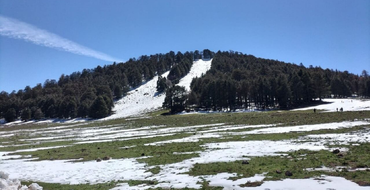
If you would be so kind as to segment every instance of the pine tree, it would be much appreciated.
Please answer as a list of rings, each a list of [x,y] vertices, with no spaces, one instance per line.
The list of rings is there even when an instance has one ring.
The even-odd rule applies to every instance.
[[[81,103],[78,108],[77,113],[77,117],[81,117],[84,118],[88,116],[89,114],[90,105],[86,102],[88,101],[85,101]]]
[[[315,98],[319,98],[321,102],[321,100],[324,96],[328,94],[328,88],[325,81],[323,76],[319,73],[314,73],[313,76],[313,89],[315,96]]]
[[[23,108],[21,115],[21,119],[24,121],[28,121],[31,117],[31,110],[29,108],[25,108],[24,110]]]
[[[104,102],[104,98],[102,96],[98,96],[90,108],[89,115],[89,117],[97,119],[98,118],[102,118],[108,116],[109,111],[105,101]]]
[[[7,112],[6,112],[4,117],[7,122],[11,122],[15,120],[16,118],[16,110],[14,108],[10,108],[10,110],[9,108]]]
[[[44,116],[44,115],[41,110],[40,108],[37,108],[34,113],[33,112],[34,118],[35,120],[39,120],[43,118]]]
[[[114,92],[113,90],[115,99],[119,99],[122,98],[123,94],[123,90],[121,86],[118,84],[117,83],[114,87]]]
[[[166,92],[165,102],[163,103],[163,107],[165,108],[169,108],[171,111],[171,113],[177,113],[183,111],[185,108],[185,106],[187,98],[187,94],[185,88],[180,86],[175,86],[173,87],[168,89]]]
[[[166,81],[167,81],[166,77],[163,77],[159,76],[157,82],[157,88],[156,86],[157,92],[161,93],[165,91],[168,87]]]
[[[305,86],[301,79],[297,73],[293,73],[291,78],[290,81],[290,89],[292,89],[292,101],[295,105],[299,105],[302,101],[304,97],[304,86]]]
[[[283,109],[288,108],[289,106],[290,99],[291,95],[291,92],[286,78],[284,75],[280,75],[278,79],[277,100],[278,98],[279,107]]]

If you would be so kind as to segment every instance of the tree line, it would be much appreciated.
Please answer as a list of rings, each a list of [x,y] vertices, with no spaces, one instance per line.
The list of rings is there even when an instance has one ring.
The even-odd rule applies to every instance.
[[[202,77],[193,79],[190,93],[184,93],[185,89],[178,87],[167,90],[167,95],[163,106],[171,109],[172,112],[182,111],[186,108],[194,108],[210,110],[228,110],[257,108],[258,109],[269,109],[273,108],[288,109],[308,105],[327,97],[341,98],[353,96],[370,97],[370,78],[367,71],[364,70],[360,76],[352,74],[347,71],[342,72],[335,70],[323,69],[319,67],[309,66],[307,69],[302,63],[299,65],[268,59],[258,58],[254,56],[232,51],[218,51],[213,57],[211,69]]]
[[[114,63],[110,65],[98,66],[93,69],[85,69],[81,72],[75,72],[69,75],[62,74],[58,80],[47,80],[42,84],[38,84],[34,87],[27,86],[23,89],[9,93],[2,91],[0,94],[0,118],[5,118],[7,122],[13,121],[19,118],[26,121],[33,119],[38,120],[46,118],[74,118],[79,117],[84,118],[88,117],[93,118],[102,118],[112,114],[112,109],[114,105],[114,101],[126,95],[128,91],[141,85],[142,83],[151,79],[156,75],[160,75],[167,71],[170,71],[170,79],[174,84],[189,71],[194,58],[194,52],[186,52],[184,53],[171,51],[165,54],[145,55],[136,58],[132,58],[124,63]]]

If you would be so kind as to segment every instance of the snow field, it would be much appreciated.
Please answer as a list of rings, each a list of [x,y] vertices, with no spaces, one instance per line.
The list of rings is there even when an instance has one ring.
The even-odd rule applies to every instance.
[[[140,163],[136,160],[147,157],[113,159],[106,161],[98,162],[94,161],[76,162],[72,160],[55,160],[31,161],[35,158],[7,154],[12,153],[33,151],[55,147],[43,147],[41,143],[52,142],[75,141],[74,144],[132,140],[141,138],[162,137],[185,133],[190,134],[187,137],[150,143],[145,145],[162,145],[168,143],[195,142],[208,138],[225,138],[235,135],[269,134],[310,131],[324,129],[330,129],[349,128],[359,126],[370,125],[370,121],[362,120],[308,125],[286,126],[282,123],[270,125],[233,125],[222,123],[177,127],[170,127],[163,125],[144,126],[139,128],[134,128],[123,125],[109,125],[97,127],[86,127],[87,123],[78,123],[70,125],[63,125],[42,129],[29,129],[9,131],[0,131],[0,139],[5,139],[17,134],[19,141],[26,144],[20,145],[13,145],[11,141],[3,141],[0,147],[16,147],[15,151],[0,152],[0,170],[10,174],[8,180],[15,179],[67,184],[103,183],[118,180],[154,180],[159,182],[155,185],[146,185],[130,186],[126,183],[119,184],[115,189],[144,189],[161,187],[166,188],[201,188],[200,184],[204,179],[214,186],[222,186],[226,189],[275,190],[287,189],[292,190],[326,189],[345,190],[350,189],[359,190],[370,189],[366,187],[361,187],[352,182],[340,177],[322,176],[318,179],[311,178],[307,179],[287,179],[279,181],[267,181],[258,187],[242,187],[238,185],[251,181],[262,181],[265,177],[265,173],[257,174],[253,177],[244,178],[233,181],[227,178],[236,177],[236,173],[219,173],[215,175],[193,176],[185,174],[197,163],[228,162],[247,159],[253,156],[266,156],[281,155],[281,152],[286,152],[304,149],[315,151],[320,150],[333,150],[334,147],[328,149],[327,144],[339,145],[353,143],[370,142],[370,132],[365,130],[348,133],[334,134],[307,135],[294,140],[271,141],[267,140],[253,141],[238,141],[211,143],[202,144],[204,151],[173,153],[177,154],[187,154],[198,153],[199,157],[190,158],[177,163],[160,165],[161,170],[157,175],[146,171],[153,167],[144,163]],[[152,80],[133,90],[126,97],[116,102],[114,110],[116,114],[101,120],[114,119],[124,117],[137,117],[132,119],[137,119],[143,116],[146,112],[160,108],[164,99],[164,94],[156,94],[156,84],[157,80],[155,76]],[[326,100],[334,103],[311,107],[305,109],[324,109],[328,111],[334,111],[338,108],[343,107],[345,111],[356,110],[370,110],[370,101],[342,99]],[[199,61],[194,62],[188,75],[180,80],[180,85],[188,89],[192,78],[199,77],[210,68],[211,61]],[[40,145],[36,148],[29,148],[28,145]],[[123,148],[135,148],[135,146],[121,147]],[[246,130],[236,132],[233,130]],[[168,72],[161,75],[167,76]]]
[[[1,170],[9,173],[12,179],[39,181],[51,183],[65,183],[69,184],[90,183],[102,183],[117,180],[156,180],[160,183],[156,185],[137,186],[128,188],[126,184],[113,189],[143,189],[160,187],[165,188],[183,188],[187,187],[192,188],[201,188],[198,182],[202,182],[201,176],[191,176],[182,173],[189,171],[195,163],[227,162],[245,159],[243,156],[262,156],[281,155],[281,152],[286,152],[303,149],[311,150],[315,151],[324,149],[329,150],[333,150],[326,147],[327,142],[338,141],[345,143],[354,142],[370,142],[370,138],[363,138],[369,136],[369,133],[349,133],[346,134],[308,135],[297,140],[271,141],[244,141],[230,142],[210,143],[204,144],[205,151],[199,152],[199,157],[188,159],[181,162],[172,164],[160,165],[161,169],[160,173],[156,174],[145,172],[150,167],[145,164],[136,162],[137,158],[115,159],[99,163],[95,161],[81,162],[71,162],[67,160],[43,161],[33,161],[15,156],[3,156],[0,160]],[[165,143],[182,142],[196,142],[203,138],[211,138],[213,137],[222,138],[226,135],[238,135],[243,134],[240,132],[235,134],[225,131],[225,129],[249,129],[244,133],[253,134],[258,134],[269,131],[263,131],[268,129],[276,133],[283,133],[291,131],[299,131],[306,127],[308,130],[333,129],[365,125],[370,123],[366,121],[354,121],[348,122],[282,127],[283,124],[273,125],[230,126],[222,123],[216,124],[179,127],[149,126],[143,128],[129,129],[125,132],[133,132],[142,134],[138,137],[127,136],[127,139],[132,139],[146,137],[155,134],[172,135],[185,132],[193,133],[192,131],[198,130],[195,135],[183,138],[152,143],[147,145],[160,145]],[[222,183],[227,188],[228,184],[233,185],[246,181],[243,179],[236,182],[229,180],[225,177],[233,174],[219,174],[212,176],[202,176],[214,185]],[[82,128],[74,130],[86,135],[95,135],[102,132],[115,131],[119,134],[124,133],[116,126],[111,126],[113,130],[97,128]],[[344,179],[328,177],[337,183],[341,183],[352,184],[354,189],[364,189]],[[75,133],[79,143],[90,142],[85,138],[79,138],[80,134]],[[304,179],[304,183],[314,184],[319,183],[315,179]],[[40,148],[13,151],[13,152],[30,151],[47,148],[56,148],[54,147],[42,147]],[[326,180],[325,184],[318,184],[322,187],[330,188],[333,183]],[[104,140],[115,140],[116,136],[111,134]],[[287,183],[279,182],[275,182],[287,187]],[[0,155],[5,155],[11,152],[0,152]],[[262,173],[258,178],[259,179],[263,177]],[[71,133],[66,129],[65,133]],[[234,188],[244,189],[238,186]],[[263,186],[271,188],[275,186]],[[312,141],[307,143],[307,139]],[[50,136],[54,133],[48,133]],[[316,139],[313,143],[312,139]]]
[[[296,109],[294,109],[294,111],[307,110],[315,109],[319,110],[323,110],[327,112],[335,112],[340,110],[341,107],[345,111],[361,111],[370,110],[370,100],[368,99],[363,99],[365,100],[359,99],[323,99],[321,100],[328,103],[320,105]]]

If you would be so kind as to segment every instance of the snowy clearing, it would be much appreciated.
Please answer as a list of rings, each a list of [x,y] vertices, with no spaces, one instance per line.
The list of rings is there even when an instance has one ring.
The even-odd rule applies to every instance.
[[[361,111],[370,110],[370,100],[368,99],[357,99],[349,98],[347,99],[322,99],[323,102],[326,102],[326,104],[319,105],[317,106],[312,106],[303,108],[295,109],[292,111],[308,110],[315,109],[320,110],[324,110],[328,112],[336,112],[340,110],[341,107],[345,111]]]

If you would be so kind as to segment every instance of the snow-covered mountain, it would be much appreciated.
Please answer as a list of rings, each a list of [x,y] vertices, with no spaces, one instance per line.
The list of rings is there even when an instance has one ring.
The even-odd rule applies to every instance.
[[[153,79],[145,83],[139,87],[130,91],[126,96],[116,102],[114,108],[113,107],[114,114],[104,119],[104,120],[111,119],[121,118],[125,117],[136,116],[155,110],[161,107],[164,101],[165,97],[165,93],[158,94],[156,88],[158,77],[156,75]],[[181,79],[178,85],[185,87],[186,90],[190,91],[190,84],[193,78],[200,77],[204,74],[210,69],[212,60],[198,60],[193,62],[193,64],[189,72],[186,76]],[[167,73],[162,74],[162,77],[166,77],[170,72],[165,72]]]

